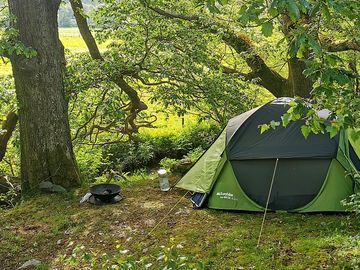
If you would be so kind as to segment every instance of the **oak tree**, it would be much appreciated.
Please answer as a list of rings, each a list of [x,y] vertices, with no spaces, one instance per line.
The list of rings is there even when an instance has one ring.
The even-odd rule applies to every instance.
[[[35,51],[34,55],[27,57],[23,54],[10,54],[15,82],[19,113],[21,152],[21,167],[22,191],[26,193],[37,188],[41,181],[50,181],[68,188],[79,185],[80,179],[71,142],[67,103],[64,92],[63,78],[65,66],[64,49],[59,39],[58,33],[57,14],[61,0],[8,0],[9,10],[13,20],[13,26],[18,32],[18,38],[21,43]]]

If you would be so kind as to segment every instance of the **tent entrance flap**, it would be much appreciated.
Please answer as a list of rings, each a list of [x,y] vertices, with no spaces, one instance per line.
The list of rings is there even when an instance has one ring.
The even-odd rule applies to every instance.
[[[315,198],[322,186],[326,176],[331,160],[329,159],[314,159],[310,160],[302,159],[280,159],[278,165],[275,181],[271,197],[269,203],[269,209],[276,210],[288,210],[302,207],[307,204]],[[271,175],[273,171],[276,159],[269,159],[265,160],[252,160],[230,161],[239,184],[249,198],[263,207],[265,207],[267,198],[268,190],[270,183],[269,175]]]

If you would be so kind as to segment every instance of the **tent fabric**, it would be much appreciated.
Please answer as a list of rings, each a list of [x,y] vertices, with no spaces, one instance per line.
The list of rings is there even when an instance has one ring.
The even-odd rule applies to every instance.
[[[290,98],[280,98],[235,117],[230,120],[227,126],[218,138],[180,181],[176,186],[195,192],[193,199],[198,205],[216,209],[251,211],[264,211],[274,169],[276,159],[279,159],[276,171],[268,208],[275,211],[308,212],[346,211],[340,202],[360,189],[360,182],[351,176],[360,169],[360,139],[354,140],[351,130],[341,130],[332,140],[328,134],[310,134],[306,140],[300,130],[304,122],[300,120],[291,123],[286,127],[277,127],[260,134],[259,125],[268,123],[273,120],[281,122],[281,117],[289,108]],[[326,110],[317,112],[320,117],[326,118],[331,113]]]
[[[227,145],[235,133],[240,127],[252,114],[258,110],[261,106],[260,106],[237,116],[229,120],[229,121],[226,128],[226,143]]]
[[[212,190],[208,197],[207,207],[214,209],[238,210],[253,211],[263,211],[263,208],[250,199],[244,192],[239,185],[237,181],[229,161],[226,161],[220,173],[221,181],[216,181]]]
[[[360,171],[360,160],[355,151],[352,145],[350,145],[349,154],[351,162],[353,163],[357,171]]]
[[[225,128],[219,137],[187,173],[176,186],[180,188],[186,189],[195,192],[204,193],[208,193],[211,189],[218,166],[221,159],[221,155],[225,148],[226,129]]]
[[[279,159],[275,175],[268,208],[272,210],[286,210],[299,208],[307,204],[315,198],[322,186],[325,180],[327,171],[330,165],[331,159],[318,159],[314,160],[308,159]],[[232,166],[238,181],[244,191],[253,201],[265,208],[276,160],[276,159],[261,160],[249,160],[231,161]]]
[[[356,140],[355,141],[353,137],[354,130],[350,130],[352,129],[348,130],[348,137],[350,145],[350,158],[353,163],[358,171],[360,171],[360,158],[359,160],[360,154],[360,138],[359,138]]]
[[[305,139],[301,132],[301,126],[304,125],[304,121],[296,121],[289,123],[287,127],[280,126],[274,129],[271,129],[260,135],[259,125],[270,123],[272,120],[277,121],[281,121],[281,116],[289,109],[288,105],[273,103],[268,103],[263,106],[254,112],[242,126],[235,133],[232,137],[227,146],[227,155],[230,160],[258,159],[279,158],[332,158],[336,156],[337,148],[337,138],[330,139],[328,134],[311,134]]]
[[[353,192],[353,181],[337,160],[333,159],[327,173],[326,179],[323,186],[315,199],[307,205],[301,208],[294,210],[294,212],[339,212],[346,211],[345,207],[342,205],[341,201],[349,197]]]

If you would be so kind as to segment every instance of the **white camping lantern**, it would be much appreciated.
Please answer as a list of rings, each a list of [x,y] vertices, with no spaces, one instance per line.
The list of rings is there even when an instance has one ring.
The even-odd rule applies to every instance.
[[[169,191],[170,187],[168,178],[167,173],[165,169],[160,169],[159,171],[158,169],[159,182],[161,191]]]

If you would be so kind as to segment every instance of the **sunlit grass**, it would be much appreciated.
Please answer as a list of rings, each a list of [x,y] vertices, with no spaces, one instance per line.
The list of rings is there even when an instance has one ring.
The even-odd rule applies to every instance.
[[[183,197],[184,191],[175,189],[165,194],[159,190],[156,174],[148,175],[143,172],[129,178],[128,184],[122,183],[124,200],[118,204],[105,205],[97,207],[89,204],[79,204],[79,199],[87,192],[86,188],[59,195],[51,194],[42,195],[26,201],[9,210],[0,210],[0,224],[5,224],[0,231],[1,246],[0,253],[1,269],[14,269],[33,257],[50,266],[43,269],[86,269],[84,268],[66,268],[56,259],[66,254],[69,256],[76,245],[84,245],[85,250],[107,255],[114,254],[116,245],[120,245],[137,259],[145,255],[153,256],[158,254],[160,246],[180,245],[178,252],[185,256],[190,256],[204,263],[207,269],[254,269],[258,270],[277,269],[291,270],[306,269],[357,269],[356,261],[360,253],[360,242],[354,237],[358,232],[356,215],[295,214],[287,213],[268,213],[259,249],[257,246],[257,240],[263,216],[261,213],[228,212],[208,209],[192,210],[190,201]],[[178,178],[170,178],[171,183],[175,183]],[[162,218],[166,219],[154,227]]]
[[[64,47],[72,52],[78,53],[87,51],[86,45],[82,38],[78,29],[79,28],[59,28],[59,33],[61,42],[63,43]],[[3,75],[8,75],[12,73],[11,64],[8,59],[5,59],[5,62],[1,61],[0,64],[0,76]],[[106,45],[107,44],[99,44],[99,46],[100,50],[101,50],[105,49]]]
[[[1,61],[0,64],[0,76],[4,76],[8,75],[12,73],[12,69],[11,64],[9,60],[4,58],[4,61]]]

